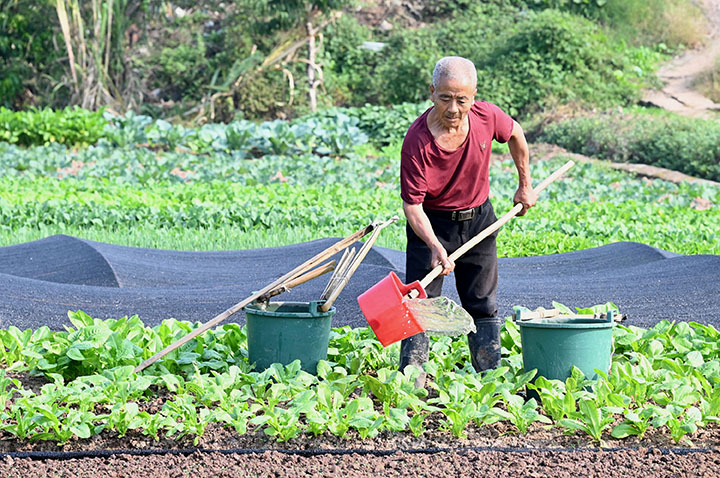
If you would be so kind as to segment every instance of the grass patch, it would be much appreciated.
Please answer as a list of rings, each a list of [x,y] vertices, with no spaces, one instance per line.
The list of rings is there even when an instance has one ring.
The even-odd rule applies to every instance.
[[[124,227],[113,229],[94,227],[90,228],[60,225],[42,225],[35,227],[24,227],[12,230],[0,230],[0,247],[42,239],[55,234],[64,234],[88,240],[126,246],[168,250],[205,251],[255,249],[295,244],[330,237],[345,237],[355,232],[361,225],[352,230],[352,224],[344,224],[335,231],[325,234],[310,226],[280,227],[276,229],[243,231],[230,226],[207,229],[203,228],[190,228]],[[404,229],[397,227],[392,227],[384,230],[375,245],[396,249],[403,249],[405,244]]]
[[[610,25],[624,42],[634,45],[643,45],[662,44],[673,49],[699,45],[704,39],[707,33],[707,20],[700,7],[690,0],[609,0],[598,12],[600,19]]]

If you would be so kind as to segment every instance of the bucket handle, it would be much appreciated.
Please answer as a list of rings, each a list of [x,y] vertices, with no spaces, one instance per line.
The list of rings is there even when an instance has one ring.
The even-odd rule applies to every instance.
[[[514,322],[548,318],[562,318],[563,316],[571,318],[592,319],[598,319],[598,322],[612,322],[615,318],[615,314],[613,310],[609,310],[605,313],[595,314],[561,314],[559,310],[555,309],[543,309],[535,311],[531,311],[523,310],[523,307],[515,306],[513,308],[512,319]]]
[[[327,312],[320,311],[320,307],[327,301],[323,300],[320,300],[322,301],[310,301],[309,304],[309,312],[311,316],[316,317],[320,316],[327,315]]]
[[[407,285],[400,283],[399,282],[398,287],[403,297],[408,297],[414,299],[422,299],[427,298],[426,292],[420,281],[415,281]]]

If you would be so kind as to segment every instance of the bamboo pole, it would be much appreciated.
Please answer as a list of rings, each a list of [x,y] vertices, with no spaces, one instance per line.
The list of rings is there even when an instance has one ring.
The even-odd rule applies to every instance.
[[[390,219],[376,226],[371,235],[357,254],[339,281],[337,285],[332,291],[326,301],[318,309],[322,312],[327,312],[335,301],[343,289],[347,284],[350,278],[374,244],[378,237],[381,230],[398,220],[398,216],[395,216]]]
[[[259,291],[255,292],[245,299],[226,310],[201,326],[165,348],[140,364],[134,370],[135,373],[142,371],[150,365],[226,319],[254,301],[286,282],[298,277],[319,263],[352,244],[374,229],[376,227],[372,224],[359,230],[353,234],[339,241],[270,284],[264,287]]]
[[[355,256],[356,252],[355,247],[350,250],[346,249],[346,253],[343,255],[320,298],[321,301],[326,300],[337,286],[338,283]]]
[[[296,278],[291,280],[257,299],[258,302],[265,302],[271,298],[281,293],[286,292],[308,281],[334,270],[336,267],[336,261],[333,260]]]
[[[56,9],[67,51],[71,74],[74,85],[76,89],[78,85],[77,75],[75,67],[75,58],[71,40],[70,25],[64,0],[56,0]]]

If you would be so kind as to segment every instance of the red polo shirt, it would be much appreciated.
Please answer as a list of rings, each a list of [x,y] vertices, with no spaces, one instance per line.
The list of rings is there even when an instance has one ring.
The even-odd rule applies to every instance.
[[[410,127],[405,137],[401,152],[401,198],[409,204],[421,204],[428,209],[445,210],[461,210],[475,207],[484,203],[489,196],[489,182],[488,173],[492,139],[505,144],[509,139],[513,129],[513,119],[493,103],[475,101],[468,114],[469,130],[467,137],[460,147],[452,151],[444,149],[437,144],[427,124],[427,117],[432,107],[422,114]]]

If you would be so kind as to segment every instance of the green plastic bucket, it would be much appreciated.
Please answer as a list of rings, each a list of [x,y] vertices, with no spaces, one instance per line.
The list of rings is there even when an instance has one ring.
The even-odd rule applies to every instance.
[[[610,368],[612,351],[612,335],[614,324],[612,313],[608,313],[608,319],[572,318],[548,318],[519,321],[524,370],[537,369],[537,376],[564,381],[569,377],[573,366],[579,368],[588,379],[599,379],[595,369],[607,372]]]
[[[288,364],[297,359],[301,360],[302,369],[315,375],[318,361],[326,359],[332,319],[336,309],[332,306],[326,313],[317,309],[322,302],[312,302],[271,302],[265,305],[255,303],[245,307],[249,363],[255,363],[255,370],[264,370],[274,363]]]

